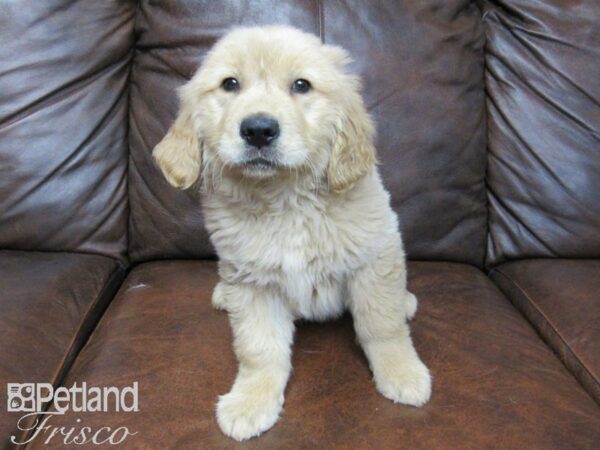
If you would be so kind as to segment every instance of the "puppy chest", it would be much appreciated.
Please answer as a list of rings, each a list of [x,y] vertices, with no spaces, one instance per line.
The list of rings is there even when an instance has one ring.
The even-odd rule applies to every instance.
[[[251,264],[255,264],[257,269],[278,270],[285,274],[298,274],[302,272],[322,272],[327,270],[335,256],[335,245],[331,242],[336,238],[327,232],[327,227],[316,218],[309,219],[301,215],[289,213],[263,217],[255,221],[248,221],[247,226],[242,227],[245,235],[243,248],[239,249],[241,260],[246,261]]]
[[[207,225],[211,234],[211,238],[220,258],[234,265],[239,273],[259,277],[278,277],[280,281],[290,276],[297,278],[307,277],[316,281],[332,273],[339,274],[344,272],[351,263],[352,256],[343,241],[342,234],[337,226],[320,213],[311,211],[285,211],[269,214],[242,214],[238,212],[219,210],[217,218],[207,214]]]

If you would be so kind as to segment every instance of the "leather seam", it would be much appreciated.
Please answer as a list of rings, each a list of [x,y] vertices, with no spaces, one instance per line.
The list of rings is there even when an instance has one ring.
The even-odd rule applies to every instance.
[[[57,370],[52,378],[52,384],[55,385],[62,382],[66,373],[66,372],[61,375],[66,366],[66,361],[70,353],[74,351],[75,344],[82,331],[83,327],[93,310],[107,294],[109,290],[116,281],[118,276],[120,276],[124,271],[123,267],[120,263],[108,276],[104,285],[88,308],[83,316],[81,321],[69,344],[68,349],[65,353]],[[73,357],[73,361],[75,360],[79,353]]]
[[[319,36],[322,43],[325,44],[324,27],[324,12],[322,0],[317,0],[318,15],[319,23]]]
[[[319,15],[319,36],[321,39],[321,43],[325,44],[325,15],[323,11],[323,0],[317,0],[317,11]]]
[[[483,194],[485,205],[485,236],[483,244],[483,262],[482,267],[487,269],[490,258],[490,244],[493,240],[491,229],[491,206],[488,194],[490,190],[489,179],[489,144],[490,140],[488,123],[489,119],[487,80],[488,65],[487,61],[488,47],[488,27],[486,22],[486,18],[488,11],[484,11],[478,1],[475,5],[479,8],[481,15],[481,22],[484,42],[482,54],[483,66],[482,74],[483,100],[483,107],[485,134],[485,165],[483,177]]]
[[[496,268],[491,271],[490,274],[497,273],[503,277],[515,287],[549,326],[554,334],[558,337],[564,348],[578,364],[595,384],[598,387],[600,387],[600,382],[590,371],[586,364],[579,358],[553,323],[539,307],[536,303],[516,281],[505,273]],[[558,354],[558,356],[568,369],[567,362],[562,360]],[[577,376],[573,374],[580,384],[582,383]],[[538,328],[535,324],[528,320],[537,330]],[[552,348],[551,342],[547,344]],[[587,390],[584,385],[584,390]]]
[[[131,222],[132,218],[131,207],[131,189],[130,176],[131,154],[131,140],[132,92],[133,71],[134,67],[138,41],[137,30],[137,23],[140,12],[140,1],[136,0],[133,12],[132,29],[132,43],[130,51],[129,68],[127,76],[127,88],[126,109],[127,113],[126,124],[126,148],[127,152],[125,171],[125,189],[126,197],[125,205],[126,209],[125,232],[125,246],[124,255],[125,261],[129,264],[131,263],[130,244],[132,239],[130,235],[131,231]]]
[[[62,358],[50,380],[51,385],[56,388],[62,382],[86,343],[83,343],[80,349],[75,353],[74,348],[78,337],[81,333],[84,325],[87,321],[91,312],[109,292],[120,277],[122,278],[126,271],[125,267],[120,261],[116,261],[117,265],[109,275],[101,289],[85,312]],[[29,430],[24,437],[26,441],[34,430]],[[67,361],[72,353],[72,360],[69,367],[67,367]],[[49,403],[44,406],[43,411],[46,411],[50,405]],[[93,328],[90,333],[91,336]]]

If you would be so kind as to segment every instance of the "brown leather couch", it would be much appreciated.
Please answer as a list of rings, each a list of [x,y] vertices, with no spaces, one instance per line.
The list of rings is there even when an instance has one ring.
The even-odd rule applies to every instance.
[[[600,448],[600,3],[596,0],[394,0],[128,1],[25,0],[0,2],[0,368],[0,447],[11,448],[10,436],[28,437],[15,429],[21,413],[7,412],[7,383],[44,382],[59,385],[127,386],[139,382],[139,412],[69,413],[52,417],[52,426],[127,427],[135,433],[120,446],[127,449],[272,448],[473,448]],[[299,323],[284,415],[275,427],[259,438],[240,445],[222,435],[213,416],[216,397],[228,391],[236,369],[226,314],[211,309],[210,296],[218,275],[196,193],[176,191],[164,181],[151,159],[151,151],[174,118],[177,107],[175,89],[189,78],[211,44],[231,25],[290,23],[348,49],[355,57],[354,69],[364,77],[366,103],[378,125],[378,148],[382,172],[400,220],[409,258],[409,285],[421,304],[412,326],[415,345],[434,376],[432,400],[419,409],[394,404],[377,394],[348,318],[325,324]],[[46,444],[40,435],[27,448],[73,448],[57,438]]]

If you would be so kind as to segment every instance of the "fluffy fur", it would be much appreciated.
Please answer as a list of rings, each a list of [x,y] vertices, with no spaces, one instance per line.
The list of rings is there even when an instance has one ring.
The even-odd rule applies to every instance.
[[[417,298],[406,290],[405,258],[397,221],[375,165],[374,128],[359,93],[360,81],[345,70],[349,59],[345,50],[322,44],[318,38],[288,27],[276,27],[234,29],[216,44],[194,76],[180,91],[181,113],[153,153],[168,182],[179,188],[189,188],[200,178],[207,229],[218,254],[220,279],[213,295],[213,305],[228,312],[234,336],[234,349],[239,361],[239,370],[231,391],[218,399],[217,420],[224,433],[238,440],[250,439],[274,425],[282,410],[285,386],[290,375],[294,320],[301,318],[320,320],[335,318],[348,309],[352,314],[358,339],[367,355],[378,391],[393,401],[419,407],[429,400],[431,389],[430,374],[413,347],[407,322],[416,313]],[[249,148],[240,135],[240,121],[255,113],[266,113],[278,120],[282,133],[269,148],[272,166],[249,164]],[[307,79],[313,87],[308,93],[294,93],[291,88],[295,79]],[[229,93],[221,87],[224,78],[238,78],[240,90]]]

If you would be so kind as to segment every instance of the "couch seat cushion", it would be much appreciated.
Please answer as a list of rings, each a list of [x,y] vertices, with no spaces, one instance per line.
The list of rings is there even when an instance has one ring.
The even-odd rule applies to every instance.
[[[16,432],[16,422],[24,413],[19,412],[7,413],[7,383],[58,383],[85,342],[108,302],[112,298],[124,276],[124,271],[118,262],[107,257],[83,254],[27,252],[2,250],[0,256],[0,404],[3,412],[0,416],[0,448],[8,447],[9,437]]]
[[[348,317],[329,323],[303,323],[298,326],[293,358],[294,370],[286,394],[285,412],[275,427],[260,437],[238,446],[257,449],[281,448],[590,448],[600,442],[600,409],[517,311],[482,272],[470,266],[455,263],[421,262],[409,263],[409,285],[420,299],[420,308],[412,326],[416,347],[434,375],[432,401],[420,409],[390,403],[376,392],[365,357],[355,341],[352,324]],[[91,386],[126,386],[139,382],[139,412],[71,413],[52,418],[52,426],[88,426],[92,428],[126,426],[134,435],[125,440],[127,449],[160,449],[237,448],[238,444],[221,434],[214,416],[216,396],[227,392],[235,376],[236,363],[231,346],[231,334],[226,314],[210,307],[211,292],[217,280],[216,263],[196,261],[165,261],[142,264],[132,271],[68,375],[65,385],[86,382]],[[46,445],[41,437],[31,448],[63,448],[59,438]]]
[[[527,318],[555,351],[593,397],[600,403],[600,260],[537,259],[517,261],[503,264],[491,271],[491,277],[516,306]]]

